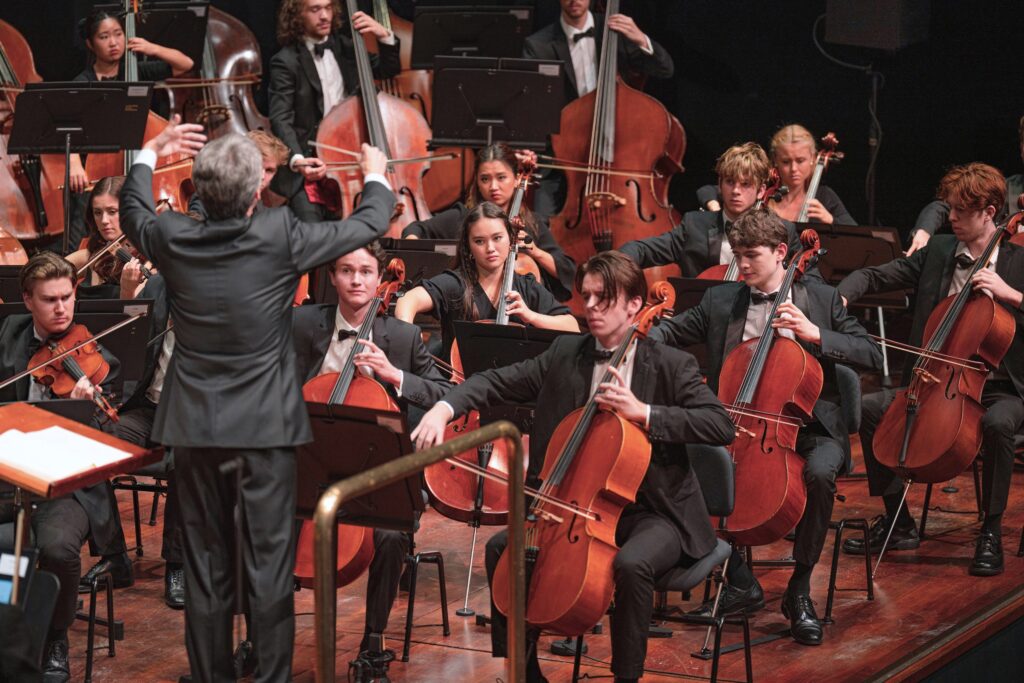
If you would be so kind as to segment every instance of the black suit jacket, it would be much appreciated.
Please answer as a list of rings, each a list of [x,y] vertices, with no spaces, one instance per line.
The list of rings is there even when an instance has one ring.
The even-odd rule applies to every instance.
[[[838,291],[852,303],[865,294],[903,289],[916,289],[915,306],[909,344],[921,346],[928,316],[947,295],[955,268],[955,254],[959,243],[954,235],[935,235],[925,247],[908,257],[896,259],[886,264],[857,270],[846,277],[838,286]],[[1002,363],[1020,396],[1024,396],[1024,310],[1000,304],[1015,317],[1016,331],[1013,342]],[[995,271],[1014,289],[1024,292],[1024,249],[1004,241],[1000,246]],[[904,378],[908,377],[908,372],[917,357],[909,356],[904,369]]]
[[[302,273],[363,246],[386,233],[395,201],[393,193],[382,183],[367,182],[359,205],[347,220],[305,224],[286,208],[264,209],[256,215],[219,221],[197,221],[177,212],[154,213],[151,169],[142,164],[133,165],[120,196],[121,226],[131,241],[150,257],[166,281],[169,313],[175,324],[175,350],[169,366],[155,420],[152,440],[170,446],[229,448],[259,448],[286,447],[308,442],[312,436],[296,373],[291,336],[292,299]]]
[[[281,48],[270,60],[269,99],[269,115],[273,133],[287,145],[292,155],[319,156],[309,142],[316,139],[319,125],[327,112],[323,112],[323,91],[313,58],[304,41]],[[351,33],[346,27],[334,34],[334,54],[341,72],[346,96],[356,94],[359,84]],[[399,41],[396,36],[395,45],[379,44],[379,55],[371,54],[370,59],[375,78],[390,78],[400,73]],[[301,176],[285,166],[279,169],[274,181],[275,191],[289,198],[302,187]]]
[[[418,327],[391,317],[378,316],[374,321],[372,329],[372,341],[381,349],[395,367],[403,371],[402,396],[398,397],[392,385],[383,382],[384,387],[400,405],[411,403],[429,410],[453,385],[438,369],[424,346]],[[293,341],[297,362],[298,376],[303,384],[318,375],[332,338],[337,307],[332,305],[299,306],[293,317]]]
[[[720,263],[721,243],[725,238],[724,212],[691,211],[684,214],[682,222],[669,231],[657,236],[628,242],[618,249],[632,258],[643,268],[676,264],[684,277],[695,278],[704,270]],[[793,223],[784,220],[788,232],[790,253],[800,250],[801,245]]]
[[[525,58],[561,61],[562,65],[566,102],[574,100],[579,97],[575,74],[570,53],[570,46],[560,22],[556,21],[527,37],[524,43],[523,54]],[[631,41],[619,35],[617,55],[619,65],[655,78],[671,78],[674,72],[674,65],[671,57],[665,49],[652,39],[651,44],[654,53],[650,56]],[[595,25],[596,57],[599,63],[602,47],[604,20],[603,15],[594,14]]]
[[[689,465],[686,443],[728,444],[734,437],[734,427],[723,407],[701,379],[695,359],[688,353],[641,340],[636,351],[631,388],[639,400],[651,405],[649,436],[652,443],[651,462],[634,504],[626,508],[652,512],[670,520],[680,533],[683,550],[691,557],[701,557],[712,549],[715,538],[697,480]],[[532,359],[507,367],[475,374],[445,397],[459,416],[471,409],[494,404],[536,402],[535,421],[531,431],[529,477],[536,479],[542,468],[547,444],[560,421],[573,410],[584,405],[589,395],[594,364],[584,351],[595,347],[592,335],[566,335],[558,337],[544,353]]]
[[[813,416],[845,449],[849,447],[848,430],[839,407],[840,399],[835,363],[858,365],[868,369],[879,369],[882,363],[881,351],[855,317],[848,313],[836,289],[820,282],[797,282],[793,289],[793,301],[821,331],[820,346],[797,340],[822,366],[824,383],[819,399],[813,408]],[[662,322],[651,331],[651,338],[675,346],[683,346],[707,341],[708,385],[718,392],[718,381],[725,358],[732,349],[741,343],[750,299],[750,288],[742,283],[730,282],[708,289],[698,306]]]

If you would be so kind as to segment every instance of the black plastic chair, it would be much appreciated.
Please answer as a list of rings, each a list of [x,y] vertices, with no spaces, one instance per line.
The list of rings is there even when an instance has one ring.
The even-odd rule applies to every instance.
[[[450,636],[450,627],[447,600],[443,556],[440,551],[415,552],[414,536],[410,534],[410,551],[405,560],[408,576],[409,589],[403,647],[401,662],[408,662],[410,649],[419,566],[423,564],[432,564],[437,566],[442,614],[443,636]]]
[[[156,526],[160,495],[167,495],[167,483],[173,464],[173,456],[170,449],[165,449],[165,456],[160,462],[141,468],[130,475],[122,475],[114,477],[111,481],[111,485],[115,492],[119,490],[131,491],[132,496],[135,545],[134,550],[137,557],[142,557],[144,553],[140,522],[140,510],[139,493],[153,493],[153,497],[148,524],[152,526]],[[153,483],[140,481],[138,477],[149,477],[153,479]]]

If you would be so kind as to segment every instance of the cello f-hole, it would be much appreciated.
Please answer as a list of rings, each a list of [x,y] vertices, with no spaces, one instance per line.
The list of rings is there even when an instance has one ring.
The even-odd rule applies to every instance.
[[[421,110],[421,113],[428,123],[430,122],[427,104],[422,95],[416,92],[410,94],[408,99],[418,104]]]
[[[636,210],[638,218],[645,223],[650,223],[656,220],[656,214],[652,213],[647,216],[644,215],[643,206],[642,207],[643,196],[639,182],[635,179],[630,179],[626,181],[626,186],[633,189],[635,196]]]
[[[759,425],[761,428],[761,435],[760,439],[761,443],[761,452],[767,455],[774,452],[774,448],[767,444],[767,438],[768,426],[766,420],[759,420]]]
[[[949,400],[955,400],[957,393],[954,387],[956,382],[955,381],[962,371],[956,371],[951,368],[951,370],[944,389],[944,397]]]
[[[415,196],[411,189],[406,186],[402,186],[397,193],[406,197],[407,197],[407,204],[412,207],[412,211],[416,221],[420,221],[424,218],[420,216],[418,207],[415,200]]]
[[[571,545],[579,542],[580,538],[578,533],[574,533],[575,525],[580,515],[572,514],[572,519],[566,533],[566,538]],[[578,502],[575,500],[570,501],[572,506],[579,507]]]
[[[570,230],[574,230],[581,224],[583,215],[583,210],[585,199],[586,188],[584,184],[580,189],[577,205],[577,213],[574,220],[567,220],[565,224],[566,229]]]

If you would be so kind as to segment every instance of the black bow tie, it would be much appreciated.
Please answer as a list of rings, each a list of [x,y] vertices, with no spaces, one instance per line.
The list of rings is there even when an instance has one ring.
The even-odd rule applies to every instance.
[[[775,292],[768,294],[752,291],[751,294],[751,303],[757,305],[776,301],[777,296],[777,292]]]
[[[976,263],[976,259],[972,258],[968,253],[964,252],[956,256],[956,265],[957,269],[970,269]]]
[[[327,49],[334,49],[334,41],[333,36],[329,36],[326,40],[313,46],[313,50],[316,57],[322,57]]]
[[[592,26],[584,31],[576,33],[572,36],[573,43],[574,45],[584,38],[595,38],[595,30],[593,26]]]
[[[586,357],[596,363],[607,362],[611,359],[614,354],[614,351],[601,349],[594,347],[586,351]]]
[[[358,331],[354,330],[343,330],[338,330],[338,340],[343,341],[350,338],[358,337]]]

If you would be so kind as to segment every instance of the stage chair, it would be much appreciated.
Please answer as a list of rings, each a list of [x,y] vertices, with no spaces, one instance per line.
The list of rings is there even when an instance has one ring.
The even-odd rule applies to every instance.
[[[409,534],[410,550],[405,560],[408,577],[408,601],[404,634],[404,641],[401,662],[409,662],[409,656],[413,623],[415,599],[418,580],[418,569],[420,564],[432,564],[437,566],[442,615],[443,636],[450,636],[450,627],[447,600],[443,556],[440,551],[415,552],[414,534]]]
[[[139,493],[153,493],[153,497],[148,525],[156,526],[160,496],[167,494],[167,483],[173,464],[172,452],[168,448],[162,461],[140,469],[130,475],[122,475],[115,477],[111,480],[111,485],[115,492],[121,490],[131,491],[132,497],[135,543],[134,550],[137,557],[142,557],[144,553],[140,522],[140,510]],[[140,482],[138,477],[148,477],[153,479],[153,483]]]

